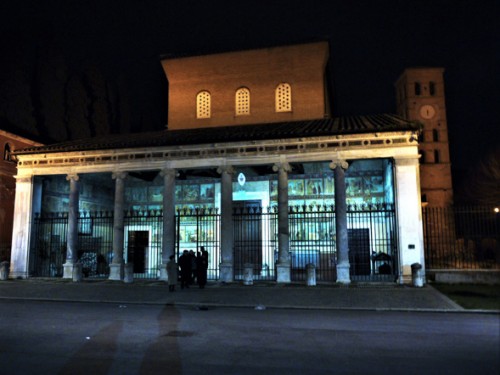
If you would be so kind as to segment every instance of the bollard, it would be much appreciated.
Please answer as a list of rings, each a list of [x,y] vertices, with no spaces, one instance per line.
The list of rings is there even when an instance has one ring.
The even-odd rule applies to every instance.
[[[0,280],[3,281],[8,280],[9,270],[9,262],[5,261],[4,261],[0,263]]]
[[[414,263],[411,265],[412,275],[412,283],[414,287],[423,287],[423,279],[421,273],[422,265],[418,263]]]
[[[124,269],[124,280],[123,278],[124,283],[132,283],[133,281],[133,263],[126,263]]]
[[[247,263],[244,264],[243,284],[246,285],[253,285],[253,264]]]
[[[82,280],[82,264],[80,263],[75,263],[74,265],[73,263],[72,278],[73,282],[81,282]]]
[[[311,263],[310,263],[306,265],[306,272],[307,282],[307,286],[316,286],[316,272],[315,265]]]

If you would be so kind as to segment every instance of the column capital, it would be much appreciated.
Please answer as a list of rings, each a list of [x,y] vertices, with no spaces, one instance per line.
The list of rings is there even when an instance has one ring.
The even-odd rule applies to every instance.
[[[349,164],[346,160],[342,160],[338,159],[340,160],[331,160],[333,161],[329,164],[329,168],[333,170],[338,166],[340,166],[342,169],[347,170],[349,166]]]
[[[128,175],[128,173],[126,172],[121,171],[117,171],[112,173],[112,179],[120,179],[124,180]]]
[[[272,168],[275,172],[281,171],[286,172],[291,172],[292,170],[292,169],[291,165],[287,162],[280,162],[275,164],[274,164]]]
[[[32,176],[14,176],[16,183],[31,183],[33,180]]]
[[[217,172],[220,174],[226,173],[228,174],[232,174],[236,171],[235,170],[232,165],[224,165],[217,168]]]
[[[419,161],[420,155],[412,155],[408,156],[396,157],[394,158],[396,166],[407,166],[418,165]]]
[[[163,177],[168,177],[166,176],[173,177],[178,177],[179,175],[178,171],[176,169],[170,168],[164,168],[160,171],[160,175]]]
[[[79,181],[79,175],[75,173],[76,174],[69,174],[66,176],[66,180],[69,181],[73,180],[74,181]]]

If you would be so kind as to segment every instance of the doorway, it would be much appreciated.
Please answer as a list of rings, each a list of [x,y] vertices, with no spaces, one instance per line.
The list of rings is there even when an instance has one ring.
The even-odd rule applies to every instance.
[[[146,254],[149,244],[149,231],[128,231],[128,245],[127,249],[128,257],[128,262],[133,264],[133,273],[145,273],[146,259]]]
[[[260,275],[262,270],[262,257],[262,209],[260,200],[248,200],[246,201],[233,201],[234,243],[234,258],[235,278],[239,279],[243,277],[244,264],[253,264],[254,274],[256,276]]]

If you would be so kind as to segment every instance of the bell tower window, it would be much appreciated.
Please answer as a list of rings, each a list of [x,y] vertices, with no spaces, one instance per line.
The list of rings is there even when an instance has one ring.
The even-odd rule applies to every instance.
[[[414,87],[415,95],[419,96],[420,94],[421,96],[421,86],[419,82],[415,82]]]

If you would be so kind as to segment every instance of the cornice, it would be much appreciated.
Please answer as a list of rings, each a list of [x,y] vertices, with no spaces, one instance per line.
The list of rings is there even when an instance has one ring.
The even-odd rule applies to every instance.
[[[336,152],[362,150],[367,153],[371,150],[417,146],[416,138],[413,131],[398,131],[394,132],[375,133],[348,135],[339,135],[327,137],[315,137],[244,142],[235,142],[148,148],[135,148],[111,150],[98,150],[37,154],[18,155],[18,161],[17,166],[19,171],[26,169],[36,169],[38,174],[43,174],[44,170],[48,171],[55,168],[76,168],[90,171],[95,168],[101,171],[108,168],[116,170],[117,165],[137,166],[143,169],[162,169],[166,164],[174,166],[181,161],[196,161],[201,167],[209,164],[220,165],[220,161],[225,159],[270,162],[274,161],[281,156],[295,160],[303,158],[307,160],[308,156],[323,154],[327,155]]]

